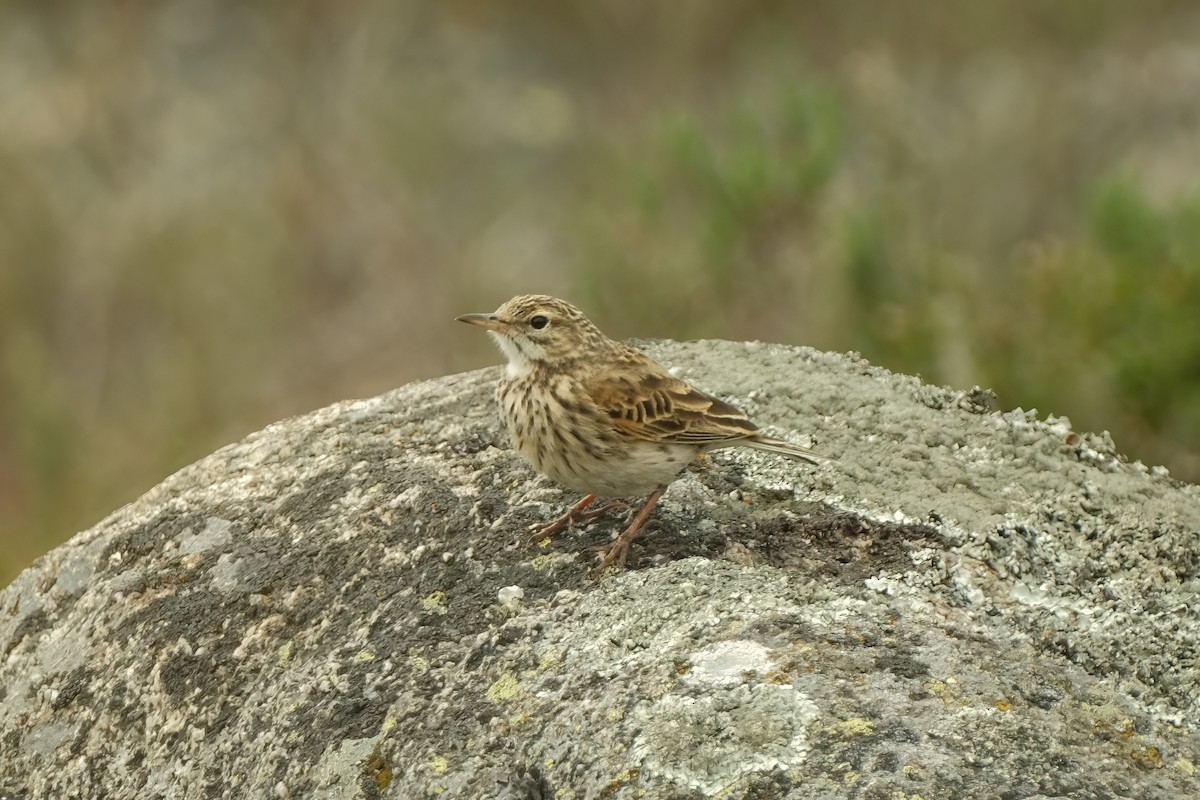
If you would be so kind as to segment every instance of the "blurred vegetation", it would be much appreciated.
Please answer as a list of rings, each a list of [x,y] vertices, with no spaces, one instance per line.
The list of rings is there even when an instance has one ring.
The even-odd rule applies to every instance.
[[[1200,11],[1184,0],[868,4],[864,2],[635,4],[627,2],[253,3],[199,1],[185,4],[0,4],[0,585],[36,556],[199,457],[279,417],[499,359],[487,343],[449,322],[459,312],[491,309],[516,292],[543,291],[570,297],[615,336],[756,338],[860,352],[874,362],[940,383],[994,386],[1002,404],[1068,415],[1078,429],[1109,429],[1124,453],[1200,481],[1200,104],[1195,99]]]

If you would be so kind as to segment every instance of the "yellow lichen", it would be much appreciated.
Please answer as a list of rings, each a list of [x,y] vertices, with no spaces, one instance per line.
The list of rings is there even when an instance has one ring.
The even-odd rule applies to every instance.
[[[1156,746],[1147,746],[1145,747],[1135,747],[1130,752],[1130,758],[1136,762],[1149,767],[1161,767],[1163,763],[1160,752]]]
[[[393,778],[393,774],[391,766],[387,763],[377,749],[368,762],[368,770],[372,775],[377,788],[382,791],[388,788]]]
[[[951,687],[956,681],[952,677],[944,680],[933,680],[923,686],[930,694],[942,700],[944,707],[948,708],[955,707],[965,707],[969,705],[967,701],[957,695]]]
[[[506,672],[494,681],[486,691],[485,696],[491,701],[498,704],[511,699],[518,691],[520,684],[518,679],[512,672]]]
[[[874,735],[873,725],[870,721],[860,718],[846,720],[834,726],[834,731],[839,735],[848,737],[852,736],[869,735]]]

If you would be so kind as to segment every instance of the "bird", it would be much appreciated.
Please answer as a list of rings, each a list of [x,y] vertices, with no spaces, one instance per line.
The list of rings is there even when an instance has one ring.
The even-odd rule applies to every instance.
[[[518,453],[538,472],[585,496],[561,516],[532,530],[529,540],[539,542],[578,522],[629,506],[619,498],[647,497],[625,530],[609,546],[601,547],[597,574],[613,564],[624,567],[630,547],[668,486],[704,451],[733,446],[749,447],[816,464],[834,461],[809,449],[764,434],[740,409],[675,377],[645,353],[605,335],[576,306],[546,294],[514,296],[492,313],[469,313],[455,319],[485,329],[508,360],[495,391],[500,414]],[[588,508],[600,498],[611,501],[598,508]]]

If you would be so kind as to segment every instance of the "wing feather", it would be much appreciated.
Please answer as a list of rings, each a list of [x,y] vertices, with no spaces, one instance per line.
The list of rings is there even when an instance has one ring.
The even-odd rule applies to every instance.
[[[753,436],[758,429],[739,409],[672,376],[656,363],[639,353],[634,352],[613,369],[600,371],[586,387],[593,401],[612,421],[615,427],[633,437],[649,441],[695,445],[701,447],[729,442]]]

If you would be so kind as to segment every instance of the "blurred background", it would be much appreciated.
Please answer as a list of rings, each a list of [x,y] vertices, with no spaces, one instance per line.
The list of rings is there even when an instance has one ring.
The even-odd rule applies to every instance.
[[[198,458],[276,419],[416,380],[500,362],[489,341],[451,321],[460,312],[490,310],[515,293],[548,292],[572,299],[613,336],[758,339],[859,351],[872,362],[943,384],[994,387],[1000,404],[1069,416],[1077,430],[1110,430],[1120,450],[1185,480],[1200,481],[1200,6],[1188,0],[977,0],[973,2],[630,2],[232,2],[0,4],[0,586],[31,560]]]

